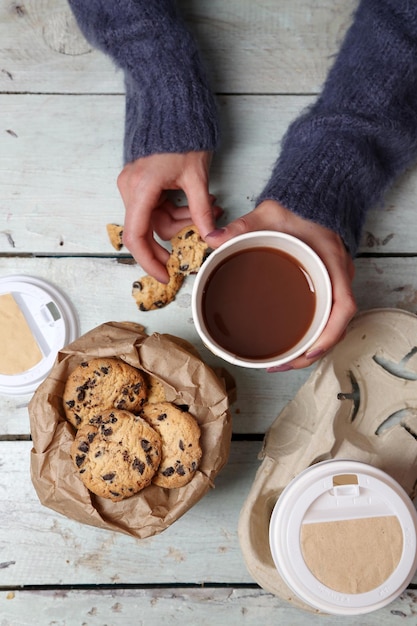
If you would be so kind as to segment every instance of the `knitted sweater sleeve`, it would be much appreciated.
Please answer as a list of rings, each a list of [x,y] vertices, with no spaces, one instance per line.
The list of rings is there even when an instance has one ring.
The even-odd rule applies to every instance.
[[[218,140],[218,123],[216,106],[195,41],[187,29],[176,8],[174,0],[69,0],[69,4],[83,33],[91,44],[110,56],[116,65],[123,70],[125,78],[126,98],[124,156],[125,163],[140,157],[158,153],[215,150]]]
[[[417,156],[417,3],[406,0],[362,0],[355,13],[353,21],[317,101],[291,124],[283,140],[281,151],[269,181],[257,201],[274,199],[299,215],[328,227],[340,234],[352,255],[356,252],[367,210],[379,202],[389,185]]]

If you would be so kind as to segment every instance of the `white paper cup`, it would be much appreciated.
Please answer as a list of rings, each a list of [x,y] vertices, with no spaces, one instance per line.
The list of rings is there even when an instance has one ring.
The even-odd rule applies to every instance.
[[[200,338],[209,350],[231,364],[251,368],[263,368],[276,367],[289,362],[306,351],[318,339],[326,324],[330,313],[332,302],[332,291],[330,279],[326,268],[320,258],[310,247],[300,240],[290,235],[274,231],[258,231],[238,236],[227,242],[212,253],[205,261],[197,274],[192,293],[192,313],[195,326]],[[206,324],[203,308],[205,291],[207,284],[215,269],[229,257],[241,251],[255,248],[270,248],[281,251],[294,258],[296,262],[303,267],[309,278],[316,297],[316,304],[311,323],[304,334],[298,342],[285,352],[264,358],[247,358],[231,352],[218,343],[211,335]]]

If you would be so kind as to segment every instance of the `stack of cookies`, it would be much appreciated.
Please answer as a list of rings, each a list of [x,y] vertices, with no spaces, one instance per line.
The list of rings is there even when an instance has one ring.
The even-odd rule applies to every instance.
[[[156,378],[132,366],[118,358],[94,358],[79,365],[69,374],[63,396],[63,403],[66,419],[77,429],[71,449],[71,457],[79,477],[86,487],[96,495],[116,501],[130,497],[153,483],[164,488],[176,488],[184,486],[193,478],[201,460],[200,429],[196,419],[187,411],[188,407],[178,406],[166,400],[163,386]]]

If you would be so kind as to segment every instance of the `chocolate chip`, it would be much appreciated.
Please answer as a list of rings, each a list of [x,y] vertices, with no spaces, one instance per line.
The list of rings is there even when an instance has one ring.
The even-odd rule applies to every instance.
[[[191,236],[195,233],[195,231],[191,229],[192,230],[187,231],[184,236],[185,239],[189,238]]]
[[[183,271],[187,271],[189,268],[189,264],[184,264],[179,266],[179,270],[185,272]]]
[[[179,464],[176,468],[175,470],[178,475],[183,476],[187,473],[186,472],[183,465],[181,464]]]
[[[159,421],[163,421],[167,418],[167,414],[165,413],[163,413],[159,415],[158,414],[157,419]]]
[[[89,445],[87,441],[82,441],[78,447],[78,451],[79,450],[84,453],[87,453],[89,449]]]
[[[90,432],[89,434],[88,432],[87,438],[89,443],[91,444],[95,437],[97,433],[95,432]]]
[[[84,463],[86,456],[84,455],[76,455],[75,460],[76,466],[79,467]]]
[[[148,310],[144,305],[143,303],[140,303],[139,308],[140,310],[146,312],[144,311],[148,311]]]
[[[115,497],[120,497],[120,493],[119,492],[111,491],[109,492]]]
[[[151,444],[148,440],[144,439],[141,439],[141,445],[142,449],[146,452],[148,452],[152,449],[152,445]]]
[[[183,452],[185,448],[184,443],[181,439],[180,439],[178,443],[179,448],[180,448]]]
[[[80,402],[84,400],[85,398],[85,390],[82,388],[80,388],[77,396],[77,400]]]
[[[103,373],[103,374],[107,375],[109,372],[109,367],[103,366],[100,368]]]
[[[102,425],[102,434],[105,436],[109,436],[113,434],[113,430],[111,427],[107,427],[104,425]]]
[[[141,460],[136,457],[132,463],[132,467],[142,475],[145,470],[145,465]]]
[[[69,400],[71,401],[67,401],[66,403],[69,408],[73,408],[75,405],[75,401],[73,400]]]
[[[162,471],[163,476],[168,477],[172,476],[173,475],[175,471],[173,467],[171,466]]]
[[[158,300],[159,301],[155,301],[153,304],[156,308],[160,308],[164,307],[166,303],[164,301]]]
[[[81,367],[86,368],[84,367],[88,367],[89,363],[87,362],[82,362],[81,365]]]
[[[132,289],[137,289],[141,291],[143,288],[142,283],[139,281],[134,281],[132,287],[134,288]]]
[[[105,481],[111,481],[115,478],[116,474],[115,472],[110,472],[102,476],[102,479]]]

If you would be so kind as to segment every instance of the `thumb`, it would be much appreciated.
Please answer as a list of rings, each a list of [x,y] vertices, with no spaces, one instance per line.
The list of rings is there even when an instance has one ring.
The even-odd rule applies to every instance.
[[[200,186],[186,191],[188,205],[192,221],[197,228],[201,236],[204,238],[207,233],[212,232],[215,227],[214,204],[214,197],[209,194],[208,189],[204,186]]]

